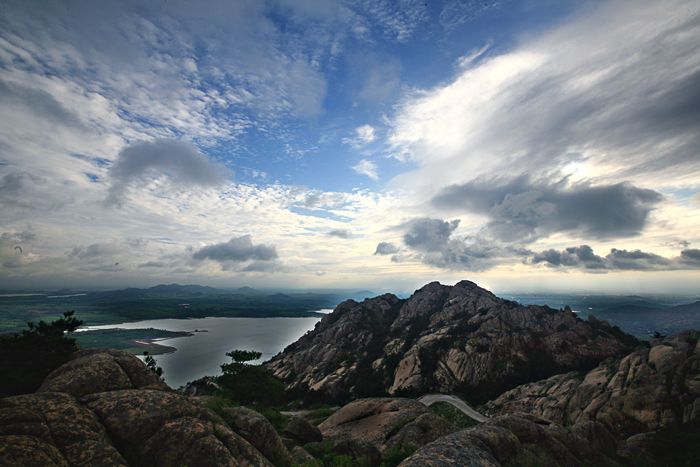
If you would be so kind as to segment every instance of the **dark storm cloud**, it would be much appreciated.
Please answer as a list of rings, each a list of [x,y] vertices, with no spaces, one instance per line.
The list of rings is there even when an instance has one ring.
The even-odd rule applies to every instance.
[[[193,259],[200,260],[209,259],[223,263],[230,262],[243,262],[252,260],[257,261],[270,261],[279,257],[274,246],[261,244],[253,244],[250,234],[239,237],[235,237],[227,242],[206,246],[193,253]]]
[[[417,250],[429,252],[442,250],[448,242],[451,234],[459,225],[460,220],[446,221],[440,219],[420,218],[411,221],[406,224],[407,230],[403,237],[404,242],[407,246]]]
[[[152,141],[136,143],[122,150],[115,162],[109,170],[109,176],[111,185],[106,203],[110,205],[120,205],[123,201],[124,195],[129,184],[148,175],[167,175],[177,184],[187,186],[216,186],[222,183],[231,175],[229,170],[224,166],[210,160],[189,143],[170,139],[158,139]]]
[[[352,237],[352,233],[349,230],[345,229],[334,229],[327,232],[328,236],[340,238],[344,239],[348,239]]]
[[[531,254],[523,261],[527,264],[544,264],[551,267],[562,268],[582,269],[592,271],[605,271],[609,270],[630,271],[656,271],[700,268],[700,250],[683,250],[678,258],[666,258],[654,253],[639,250],[613,249],[604,257],[596,255],[591,247],[587,245],[582,245],[577,247],[570,247],[563,250],[555,250],[551,249]]]
[[[658,192],[624,183],[598,186],[582,185],[568,185],[563,181],[558,183],[536,182],[525,175],[508,180],[500,179],[474,181],[459,185],[452,185],[443,190],[431,200],[436,207],[456,211],[468,211],[488,216],[487,233],[496,239],[504,241],[526,241],[544,237],[559,232],[569,232],[596,239],[618,238],[639,235],[646,225],[649,213],[663,198]]]
[[[385,255],[394,254],[400,251],[398,247],[392,243],[388,242],[379,242],[373,255]]]

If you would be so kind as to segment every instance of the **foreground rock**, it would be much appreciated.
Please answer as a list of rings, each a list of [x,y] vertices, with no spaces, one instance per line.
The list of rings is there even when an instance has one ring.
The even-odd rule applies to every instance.
[[[700,422],[700,332],[688,331],[671,338],[653,341],[651,348],[640,348],[621,359],[607,360],[586,374],[568,373],[520,386],[503,394],[484,406],[487,413],[498,414],[521,412],[529,413],[562,425],[572,425],[585,421],[596,421],[601,423],[620,438],[668,427]]]
[[[155,373],[148,368],[136,357],[121,351],[111,350],[90,349],[76,352],[72,360],[59,367],[48,375],[37,392],[63,392],[78,397],[88,394],[121,389],[133,389],[150,388],[166,391],[170,389]]]
[[[510,415],[490,420],[476,427],[448,435],[424,446],[399,465],[403,467],[444,466],[476,466],[537,465],[556,467],[584,466],[585,465],[612,466],[619,465],[610,457],[615,453],[601,451],[593,446],[591,441],[557,425],[525,415]]]
[[[121,466],[272,466],[271,461],[215,414],[190,399],[172,391],[135,357],[120,351],[79,352],[74,359],[50,373],[38,393],[0,399],[0,465],[45,466],[94,466],[98,465]]]
[[[382,394],[468,393],[475,399],[486,400],[522,383],[535,380],[565,371],[592,368],[605,358],[624,355],[639,343],[633,338],[599,320],[581,321],[572,311],[536,306],[524,306],[500,298],[468,281],[463,281],[452,287],[433,282],[418,290],[406,301],[388,293],[359,303],[351,300],[342,303],[310,332],[268,362],[267,366],[290,387],[317,391],[325,399],[345,400],[370,395]]]
[[[350,441],[375,448],[380,454],[390,448],[410,445],[416,447],[421,446],[455,430],[448,422],[432,413],[421,403],[411,399],[391,398],[368,398],[354,401],[341,408],[318,426],[324,438],[344,442]]]

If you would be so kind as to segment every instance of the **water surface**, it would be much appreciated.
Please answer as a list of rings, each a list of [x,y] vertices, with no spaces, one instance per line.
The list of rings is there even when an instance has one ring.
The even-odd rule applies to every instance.
[[[110,325],[86,327],[89,329],[134,329],[153,328],[174,331],[185,331],[194,332],[193,336],[159,340],[157,343],[177,348],[176,352],[154,356],[159,366],[163,367],[166,383],[175,388],[203,376],[220,374],[220,365],[231,360],[224,354],[235,349],[262,351],[262,357],[258,362],[268,360],[314,327],[321,318],[315,317],[293,318],[273,318],[211,317],[193,319],[167,319],[149,320]]]

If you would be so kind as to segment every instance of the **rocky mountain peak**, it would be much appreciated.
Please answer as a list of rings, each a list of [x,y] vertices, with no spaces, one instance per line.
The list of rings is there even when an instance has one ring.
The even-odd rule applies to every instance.
[[[605,358],[621,355],[640,343],[634,338],[603,322],[584,322],[569,310],[555,310],[545,306],[525,306],[498,297],[466,279],[451,287],[434,281],[422,287],[406,300],[387,294],[358,302],[350,300],[342,303],[310,332],[270,361],[267,366],[290,386],[319,392],[325,396],[345,400],[356,396],[394,394],[418,394],[430,392],[459,392],[475,400],[481,400],[522,383],[550,376],[561,371],[589,369]]]

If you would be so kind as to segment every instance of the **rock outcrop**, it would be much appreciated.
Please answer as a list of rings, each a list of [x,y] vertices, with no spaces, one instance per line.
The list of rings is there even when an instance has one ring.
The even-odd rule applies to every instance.
[[[620,359],[609,359],[585,374],[571,372],[514,388],[484,405],[485,411],[490,414],[502,414],[519,412],[529,413],[565,426],[587,421],[598,421],[621,438],[666,427],[692,423],[700,421],[700,332],[688,331],[670,338],[653,340],[649,348],[640,348]]]
[[[639,343],[633,338],[599,320],[582,321],[570,310],[559,310],[538,306],[524,306],[499,298],[467,280],[452,286],[431,283],[418,290],[406,301],[389,294],[358,302],[348,299],[321,320],[313,330],[288,347],[265,365],[292,388],[316,391],[324,397],[342,401],[364,396],[385,394],[412,395],[433,392],[470,394],[472,400],[485,400],[517,385],[569,370],[590,369],[606,358],[625,354]]]
[[[271,461],[218,416],[191,399],[172,391],[136,357],[123,352],[111,351],[78,352],[74,359],[55,370],[46,379],[38,392],[0,399],[0,465],[45,466],[142,466],[272,466]],[[287,460],[292,461],[285,449]]]
[[[438,439],[424,446],[402,462],[400,467],[449,466],[471,467],[469,466],[492,467],[515,465],[538,465],[556,467],[569,467],[589,465],[608,466],[619,465],[613,459],[614,451],[607,452],[594,448],[590,440],[560,426],[523,414],[505,416],[490,420],[476,427],[460,431]]]

